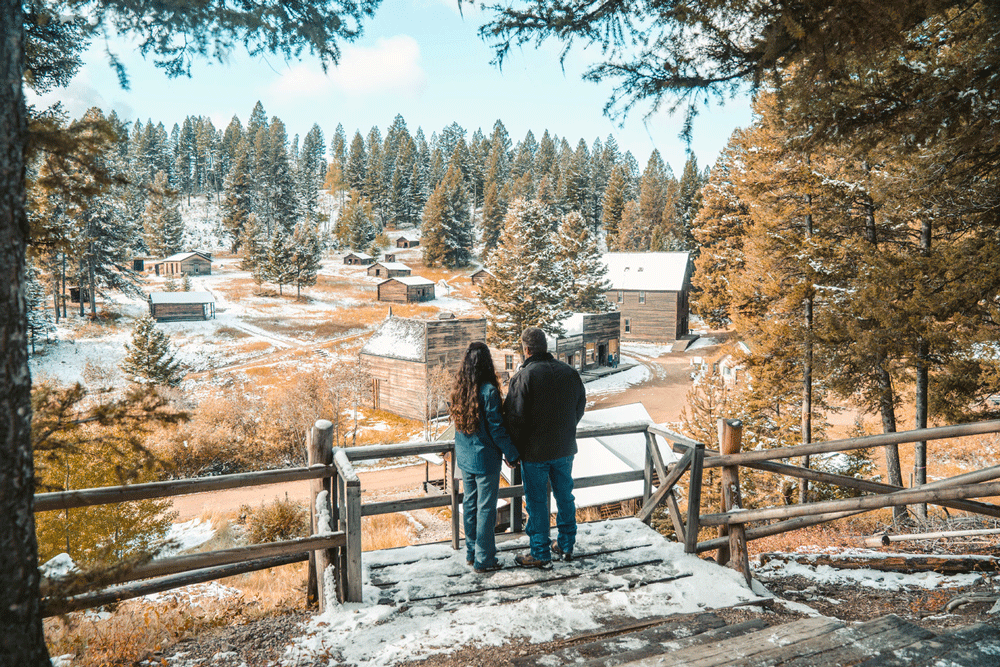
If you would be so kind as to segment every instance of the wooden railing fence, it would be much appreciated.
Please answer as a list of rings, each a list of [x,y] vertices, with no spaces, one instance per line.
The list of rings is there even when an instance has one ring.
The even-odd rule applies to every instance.
[[[969,499],[1000,494],[1000,482],[984,483],[1000,478],[1000,465],[910,489],[779,463],[774,460],[824,453],[1000,432],[1000,420],[816,443],[778,449],[740,453],[742,426],[737,420],[719,420],[720,453],[675,432],[645,422],[579,429],[578,438],[644,433],[646,443],[644,469],[574,479],[575,489],[643,480],[642,506],[635,516],[648,524],[657,507],[664,505],[676,535],[688,554],[718,550],[717,559],[742,571],[749,581],[748,541],[884,507],[928,503],[999,518],[1000,507]],[[303,480],[311,481],[311,537],[150,561],[101,580],[104,588],[67,597],[57,595],[58,584],[49,584],[42,590],[45,615],[59,614],[252,571],[310,560],[309,598],[323,609],[333,601],[362,601],[361,517],[451,506],[453,548],[459,549],[459,507],[462,497],[453,465],[447,468],[453,476],[448,494],[362,503],[360,482],[354,462],[432,454],[448,455],[455,449],[453,440],[344,448],[332,447],[332,423],[321,419],[307,434],[308,467],[35,495],[35,512],[41,512]],[[854,489],[870,494],[850,499],[749,510],[743,508],[739,480],[739,466]],[[722,512],[700,514],[703,469],[722,467]],[[516,472],[511,486],[499,489],[499,498],[512,498],[511,531],[521,532],[523,487]],[[681,457],[674,464],[665,464],[655,436],[663,437]],[[685,473],[689,474],[686,515],[681,510],[675,491]],[[704,526],[720,526],[720,537],[698,542],[699,529]],[[750,522],[775,521],[765,525],[746,527]]]

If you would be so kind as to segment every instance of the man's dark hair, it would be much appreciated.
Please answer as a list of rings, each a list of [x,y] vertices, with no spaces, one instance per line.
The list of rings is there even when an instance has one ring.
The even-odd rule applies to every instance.
[[[521,336],[521,341],[530,356],[535,354],[547,352],[547,343],[545,335],[543,331],[536,327],[530,327],[525,329]]]

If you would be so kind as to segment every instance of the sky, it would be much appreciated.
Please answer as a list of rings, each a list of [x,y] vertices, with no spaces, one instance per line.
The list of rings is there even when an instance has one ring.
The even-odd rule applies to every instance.
[[[530,129],[538,140],[545,129],[567,139],[573,148],[581,137],[589,144],[613,134],[622,150],[631,150],[642,168],[655,147],[679,177],[686,157],[686,145],[678,138],[684,118],[662,112],[644,119],[649,107],[636,107],[621,125],[602,114],[613,84],[596,84],[580,79],[586,67],[600,57],[599,49],[574,50],[562,66],[559,61],[560,44],[529,45],[512,51],[501,70],[490,63],[494,52],[475,33],[487,16],[467,3],[460,16],[455,0],[386,0],[355,43],[343,45],[341,63],[324,74],[316,57],[288,60],[275,56],[250,57],[243,51],[234,52],[225,64],[206,60],[196,61],[190,78],[171,79],[137,54],[134,45],[124,40],[95,43],[85,55],[85,64],[67,88],[28,100],[40,106],[60,101],[74,118],[93,105],[130,121],[151,119],[170,128],[188,115],[208,115],[218,129],[224,129],[235,114],[244,124],[258,99],[269,116],[277,116],[285,123],[289,136],[304,136],[315,122],[322,130],[328,146],[338,123],[343,124],[349,142],[356,129],[365,136],[374,124],[384,134],[397,114],[402,114],[411,133],[421,126],[427,137],[454,121],[468,131],[467,138],[480,127],[487,136],[498,118],[503,122],[515,145]],[[701,168],[712,165],[734,129],[750,123],[750,106],[748,96],[703,110],[695,122],[691,148]],[[127,67],[131,89],[123,91],[107,61],[106,48],[117,54]]]

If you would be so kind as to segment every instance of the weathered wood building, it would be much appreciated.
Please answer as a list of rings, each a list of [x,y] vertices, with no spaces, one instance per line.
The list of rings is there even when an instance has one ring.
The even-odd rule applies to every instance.
[[[606,313],[576,313],[562,323],[567,332],[549,342],[549,352],[558,359],[580,370],[610,365],[610,355],[618,355],[620,338],[620,316],[618,312]]]
[[[179,321],[215,319],[215,298],[208,292],[154,292],[149,295],[149,306],[151,316],[157,321]]]
[[[360,266],[369,265],[375,262],[375,258],[373,256],[360,252],[350,252],[345,256],[343,261],[344,265]]]
[[[433,281],[419,276],[401,276],[391,278],[377,285],[377,300],[390,302],[407,303],[433,300],[435,296],[435,285]]]
[[[409,276],[412,270],[406,265],[401,263],[389,261],[376,262],[368,267],[367,274],[372,277],[391,278],[399,276]]]
[[[419,239],[415,238],[409,238],[405,236],[399,236],[396,241],[396,248],[406,249],[416,247],[420,245]]]
[[[481,286],[493,278],[493,274],[484,268],[482,268],[471,274],[470,279],[473,285]]]
[[[621,321],[621,338],[626,340],[671,341],[687,335],[689,330],[689,298],[691,270],[689,252],[644,252],[640,253],[605,253],[604,259],[608,269],[607,277],[612,286],[605,296],[619,310]]]
[[[156,276],[179,276],[183,274],[192,275],[211,275],[211,256],[206,253],[198,252],[187,252],[173,255],[153,264]]]
[[[368,364],[372,380],[372,407],[413,419],[423,420],[429,416],[437,416],[447,411],[445,400],[450,387],[450,380],[441,370],[451,371],[457,368],[469,343],[475,341],[486,341],[486,318],[468,319],[420,319],[389,316],[363,346],[360,357]]]
[[[396,260],[396,254],[394,253],[385,253],[382,260],[384,262],[395,262]]]

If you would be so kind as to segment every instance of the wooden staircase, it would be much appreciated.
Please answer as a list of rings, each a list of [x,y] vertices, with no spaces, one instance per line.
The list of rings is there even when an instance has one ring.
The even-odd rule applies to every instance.
[[[861,623],[850,623],[826,617],[812,617],[769,627],[763,618],[728,625],[716,614],[704,613],[641,623],[633,630],[626,629],[613,636],[586,641],[549,653],[526,656],[512,660],[515,667],[668,667],[735,667],[993,667],[1000,666],[1000,633],[991,626],[980,624],[938,634],[892,615]]]

